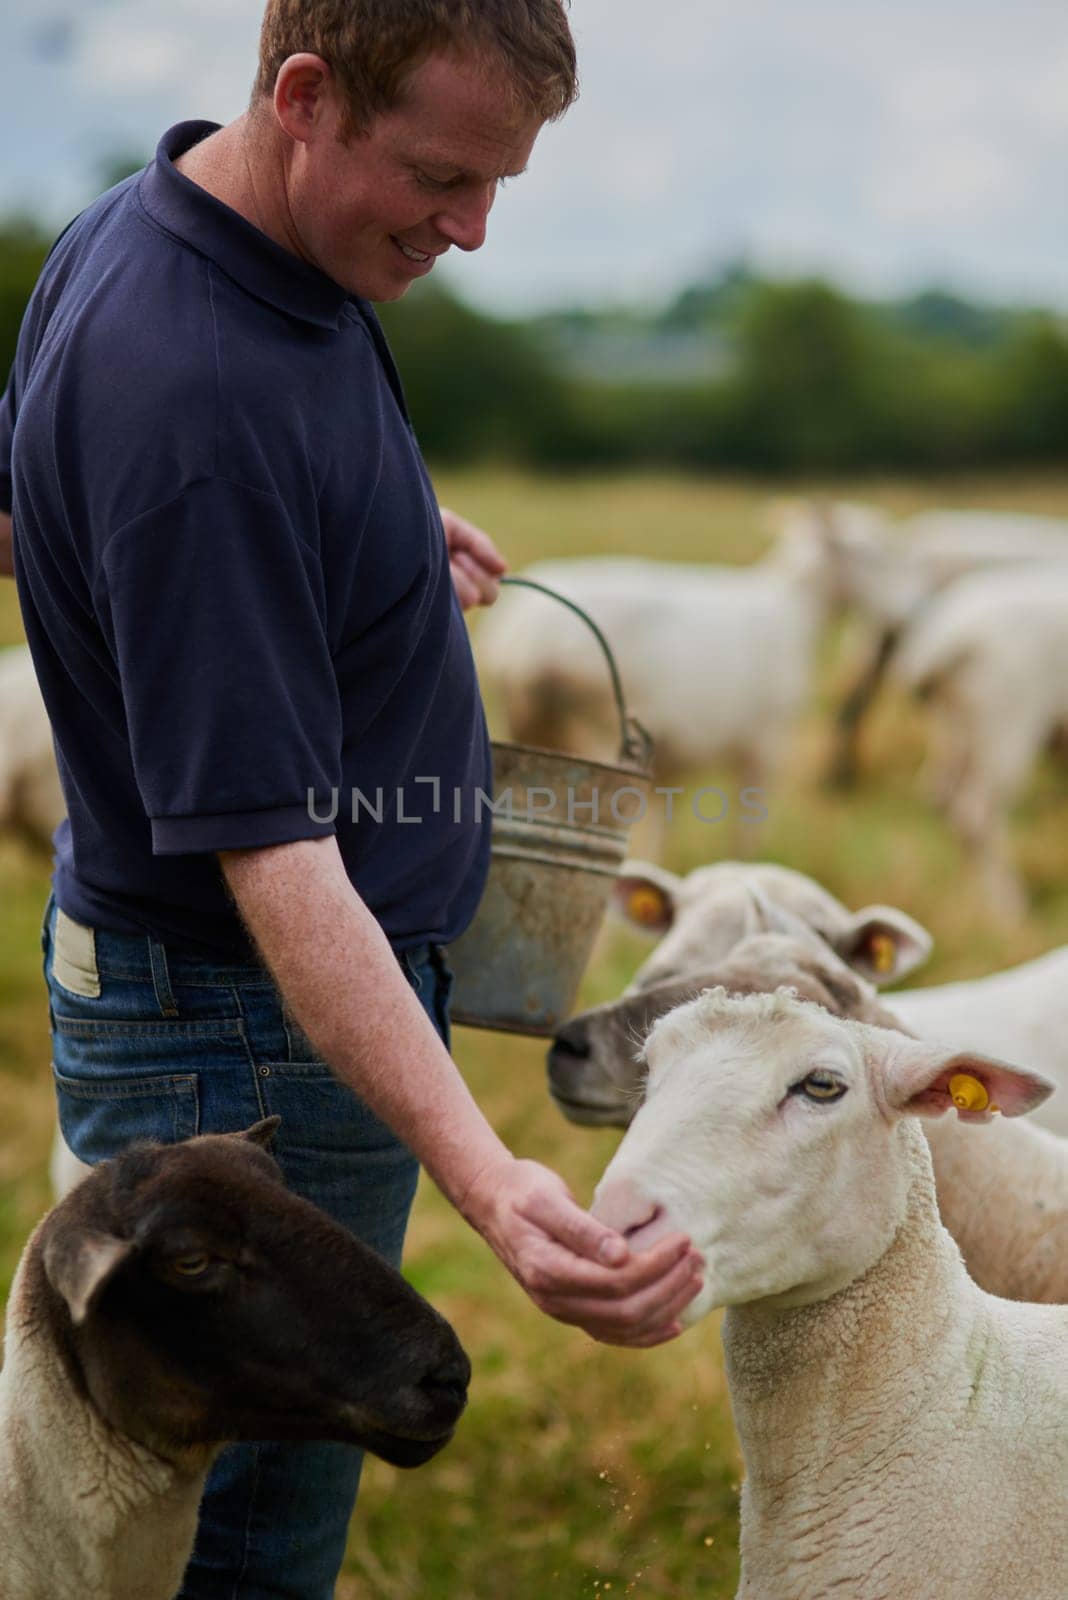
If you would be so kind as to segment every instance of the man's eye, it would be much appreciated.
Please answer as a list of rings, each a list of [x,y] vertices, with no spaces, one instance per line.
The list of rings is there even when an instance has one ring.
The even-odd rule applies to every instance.
[[[417,175],[419,182],[425,187],[436,192],[446,191],[453,187],[457,180],[453,178],[447,179],[437,179],[426,173],[419,171]]]
[[[825,1103],[835,1101],[843,1097],[849,1087],[833,1074],[827,1071],[815,1070],[790,1088],[789,1093],[802,1096],[813,1101]]]

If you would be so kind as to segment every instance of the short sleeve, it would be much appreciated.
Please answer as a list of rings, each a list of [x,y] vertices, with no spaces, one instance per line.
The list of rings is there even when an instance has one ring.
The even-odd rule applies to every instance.
[[[334,826],[314,817],[308,795],[328,793],[340,784],[341,720],[336,681],[327,640],[321,566],[314,547],[299,536],[279,498],[227,479],[197,482],[170,501],[127,524],[108,541],[95,590],[98,612],[119,671],[136,783],[151,826],[154,854],[169,855],[268,845],[331,834]]]

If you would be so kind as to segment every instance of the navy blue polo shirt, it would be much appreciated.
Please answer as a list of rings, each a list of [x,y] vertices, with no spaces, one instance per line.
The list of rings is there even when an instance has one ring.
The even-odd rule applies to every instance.
[[[52,723],[69,818],[56,835],[55,891],[61,908],[80,922],[121,932],[149,932],[213,954],[249,955],[213,851],[336,835],[351,880],[396,946],[455,939],[471,919],[485,879],[489,837],[473,795],[489,786],[489,748],[466,628],[452,586],[440,517],[383,334],[371,307],[271,240],[176,170],[172,161],[216,126],[187,122],[165,134],[152,165],[97,200],[57,241],[31,299],[0,413],[0,505],[14,512],[16,573],[29,643]]]

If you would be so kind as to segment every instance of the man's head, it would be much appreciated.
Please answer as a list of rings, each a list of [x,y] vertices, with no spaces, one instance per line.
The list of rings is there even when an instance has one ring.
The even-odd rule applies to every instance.
[[[486,220],[500,182],[523,171],[542,124],[563,114],[576,95],[574,48],[561,0],[269,0],[263,26],[259,71],[250,114],[253,129],[270,117],[285,136],[286,243],[350,291],[378,301],[398,298],[447,248],[477,249],[484,240]]]
[[[346,107],[347,134],[365,131],[373,117],[395,107],[412,72],[433,54],[450,54],[478,58],[502,89],[541,124],[563,115],[578,93],[574,46],[561,0],[268,0],[262,27],[259,68],[253,99],[271,99],[283,63],[292,56],[311,52],[329,64]]]

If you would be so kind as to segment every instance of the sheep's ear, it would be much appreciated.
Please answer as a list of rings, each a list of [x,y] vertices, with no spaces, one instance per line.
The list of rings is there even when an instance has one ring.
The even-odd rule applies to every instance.
[[[134,1248],[131,1242],[88,1227],[76,1225],[59,1225],[45,1243],[43,1257],[46,1276],[53,1287],[64,1299],[76,1327],[84,1323],[103,1290],[132,1253]]]
[[[269,1148],[282,1121],[281,1116],[273,1115],[257,1122],[247,1129],[240,1132],[236,1137],[264,1148]]]
[[[933,949],[932,937],[923,926],[903,912],[890,907],[875,905],[862,909],[853,915],[846,930],[833,938],[832,946],[848,965],[878,987],[897,980],[924,963]]]
[[[668,931],[674,921],[678,891],[682,880],[674,874],[653,864],[640,861],[625,861],[614,884],[610,906],[616,916],[644,932],[658,936]]]
[[[1033,1110],[1047,1099],[1057,1085],[1041,1074],[974,1052],[957,1052],[927,1041],[913,1040],[885,1031],[872,1042],[886,1105],[897,1112],[934,1116],[954,1108],[961,1121],[988,1122],[997,1110],[1007,1116],[1018,1116]]]

